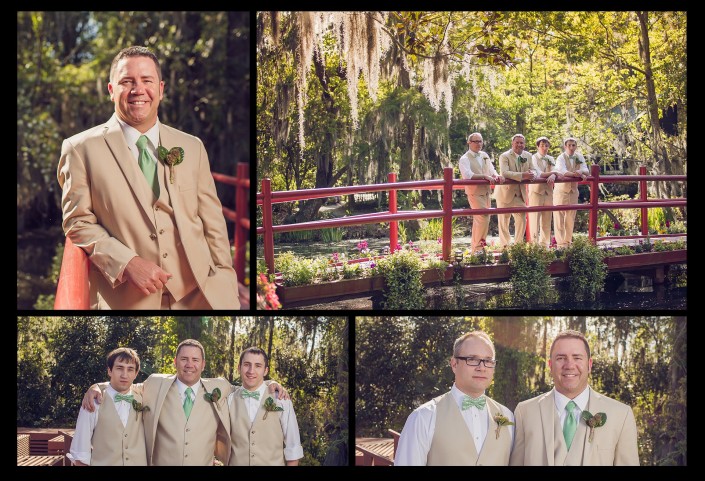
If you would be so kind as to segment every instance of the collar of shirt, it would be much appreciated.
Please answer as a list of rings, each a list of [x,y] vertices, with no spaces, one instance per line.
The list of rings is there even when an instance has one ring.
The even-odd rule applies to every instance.
[[[110,396],[114,403],[115,403],[115,395],[119,393],[108,383],[108,385],[106,388],[105,392]],[[132,394],[132,389],[130,388],[126,394]]]
[[[453,397],[456,403],[461,410],[462,412],[462,404],[463,400],[466,395],[465,393],[464,393],[459,389],[457,387],[454,383],[451,389],[451,394]],[[474,409],[479,409],[473,406],[471,407]],[[484,408],[487,409],[487,403]],[[483,395],[485,395],[484,390],[482,394]]]
[[[554,388],[554,392],[555,404],[557,410],[559,414],[565,410],[566,406],[571,399],[564,395],[560,393]],[[589,398],[589,387],[586,387],[579,395],[572,399],[576,404],[581,411],[585,410],[587,406]]]
[[[176,382],[180,397],[182,401],[185,400],[185,396],[186,396],[185,392],[188,386],[186,385],[177,378],[176,378],[175,382]],[[194,396],[194,402],[197,396],[200,386],[200,378],[193,386],[189,386],[192,388]]]
[[[119,123],[128,146],[135,156],[136,160],[139,156],[139,152],[135,142],[143,135],[147,135],[150,145],[148,146],[153,157],[156,161],[156,155],[157,147],[159,144],[159,128],[160,124],[158,119],[153,127],[143,134],[133,127],[118,118]]]

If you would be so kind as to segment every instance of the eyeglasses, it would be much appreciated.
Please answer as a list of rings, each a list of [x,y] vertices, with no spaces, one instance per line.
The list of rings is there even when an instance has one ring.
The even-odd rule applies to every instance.
[[[473,143],[481,143],[484,141],[482,140],[471,140],[468,142]]]
[[[460,360],[464,360],[468,366],[476,367],[483,363],[486,368],[494,368],[498,362],[496,360],[488,359],[483,359],[472,356],[461,357],[459,356],[454,356],[455,358]]]

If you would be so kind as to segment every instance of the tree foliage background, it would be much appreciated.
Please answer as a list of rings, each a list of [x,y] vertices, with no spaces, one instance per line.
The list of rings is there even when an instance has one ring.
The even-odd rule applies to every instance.
[[[628,173],[636,173],[638,165],[646,165],[650,173],[679,174],[686,173],[687,145],[686,38],[687,16],[685,11],[495,12],[414,12],[257,12],[257,178],[271,177],[273,191],[385,182],[387,172],[398,172],[400,181],[440,178],[443,166],[452,166],[467,149],[466,135],[479,130],[485,138],[484,148],[495,158],[509,148],[512,134],[524,133],[530,151],[539,135],[551,138],[551,155],[559,155],[563,139],[573,135],[589,161],[604,164],[615,159],[628,163]],[[324,198],[293,204],[282,204],[282,217],[293,223],[315,218]],[[676,184],[656,183],[650,187],[657,198],[686,194]]]
[[[107,92],[110,63],[119,50],[131,45],[143,45],[151,48],[159,58],[165,83],[165,91],[159,114],[161,122],[202,138],[209,156],[212,171],[234,176],[236,162],[250,162],[250,12],[155,12],[17,12],[17,200],[18,268],[19,290],[45,291],[53,286],[34,277],[47,275],[57,243],[62,243],[60,192],[56,175],[62,140],[109,119],[115,109]],[[234,208],[234,187],[218,185],[219,197],[225,206]]]
[[[553,389],[547,362],[552,338],[561,330],[570,328],[583,332],[590,343],[594,365],[588,383],[596,390],[633,407],[638,429],[641,465],[687,465],[687,325],[685,317],[609,317],[505,317],[393,316],[371,317],[363,316],[356,319],[355,331],[356,375],[355,415],[356,437],[387,437],[389,427],[401,433],[407,417],[418,406],[450,390],[453,382],[453,373],[449,366],[454,341],[465,332],[481,328],[493,338],[498,362],[493,383],[486,394],[513,410],[519,402]]]
[[[320,316],[260,317],[164,317],[86,316],[52,317],[18,317],[17,408],[17,427],[66,427],[75,425],[83,394],[92,383],[107,379],[105,357],[113,349],[120,346],[133,347],[141,356],[141,370],[135,382],[141,382],[152,373],[175,373],[173,361],[178,343],[185,338],[199,339],[206,351],[206,366],[203,377],[224,377],[233,383],[240,384],[237,366],[240,352],[250,346],[259,346],[271,355],[269,378],[278,381],[289,390],[297,416],[304,453],[301,464],[310,465],[330,464],[334,465],[347,464],[349,423],[348,356],[348,318]]]

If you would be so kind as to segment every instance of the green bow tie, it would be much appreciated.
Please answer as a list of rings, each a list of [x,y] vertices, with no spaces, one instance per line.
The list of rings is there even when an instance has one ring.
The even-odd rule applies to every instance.
[[[132,394],[124,395],[118,393],[118,394],[115,395],[114,400],[116,402],[122,401],[126,401],[130,403],[133,401],[134,397]]]
[[[481,396],[477,398],[473,398],[467,395],[463,397],[462,406],[462,410],[466,410],[473,406],[481,410],[485,408],[486,400],[485,396]]]
[[[259,401],[260,395],[259,391],[256,391],[252,392],[245,389],[243,389],[241,393],[241,396],[243,399],[248,398],[253,398]]]

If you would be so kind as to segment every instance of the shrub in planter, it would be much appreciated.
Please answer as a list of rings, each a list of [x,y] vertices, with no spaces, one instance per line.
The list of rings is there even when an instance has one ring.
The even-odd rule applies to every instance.
[[[594,300],[604,285],[608,269],[603,261],[604,255],[600,248],[592,244],[588,237],[575,237],[571,246],[566,249],[566,256],[569,264],[568,289],[563,292],[567,301],[579,301]]]
[[[396,310],[405,309],[424,309],[423,285],[421,278],[422,261],[419,255],[412,250],[401,249],[380,260],[376,267],[375,271],[382,274],[385,279],[385,285],[383,293],[384,300],[382,304],[383,308]]]
[[[539,305],[553,302],[555,298],[551,277],[548,269],[554,257],[553,253],[545,247],[538,244],[521,243],[512,245],[509,249],[509,256],[510,276],[512,300],[516,303],[524,306]]]

